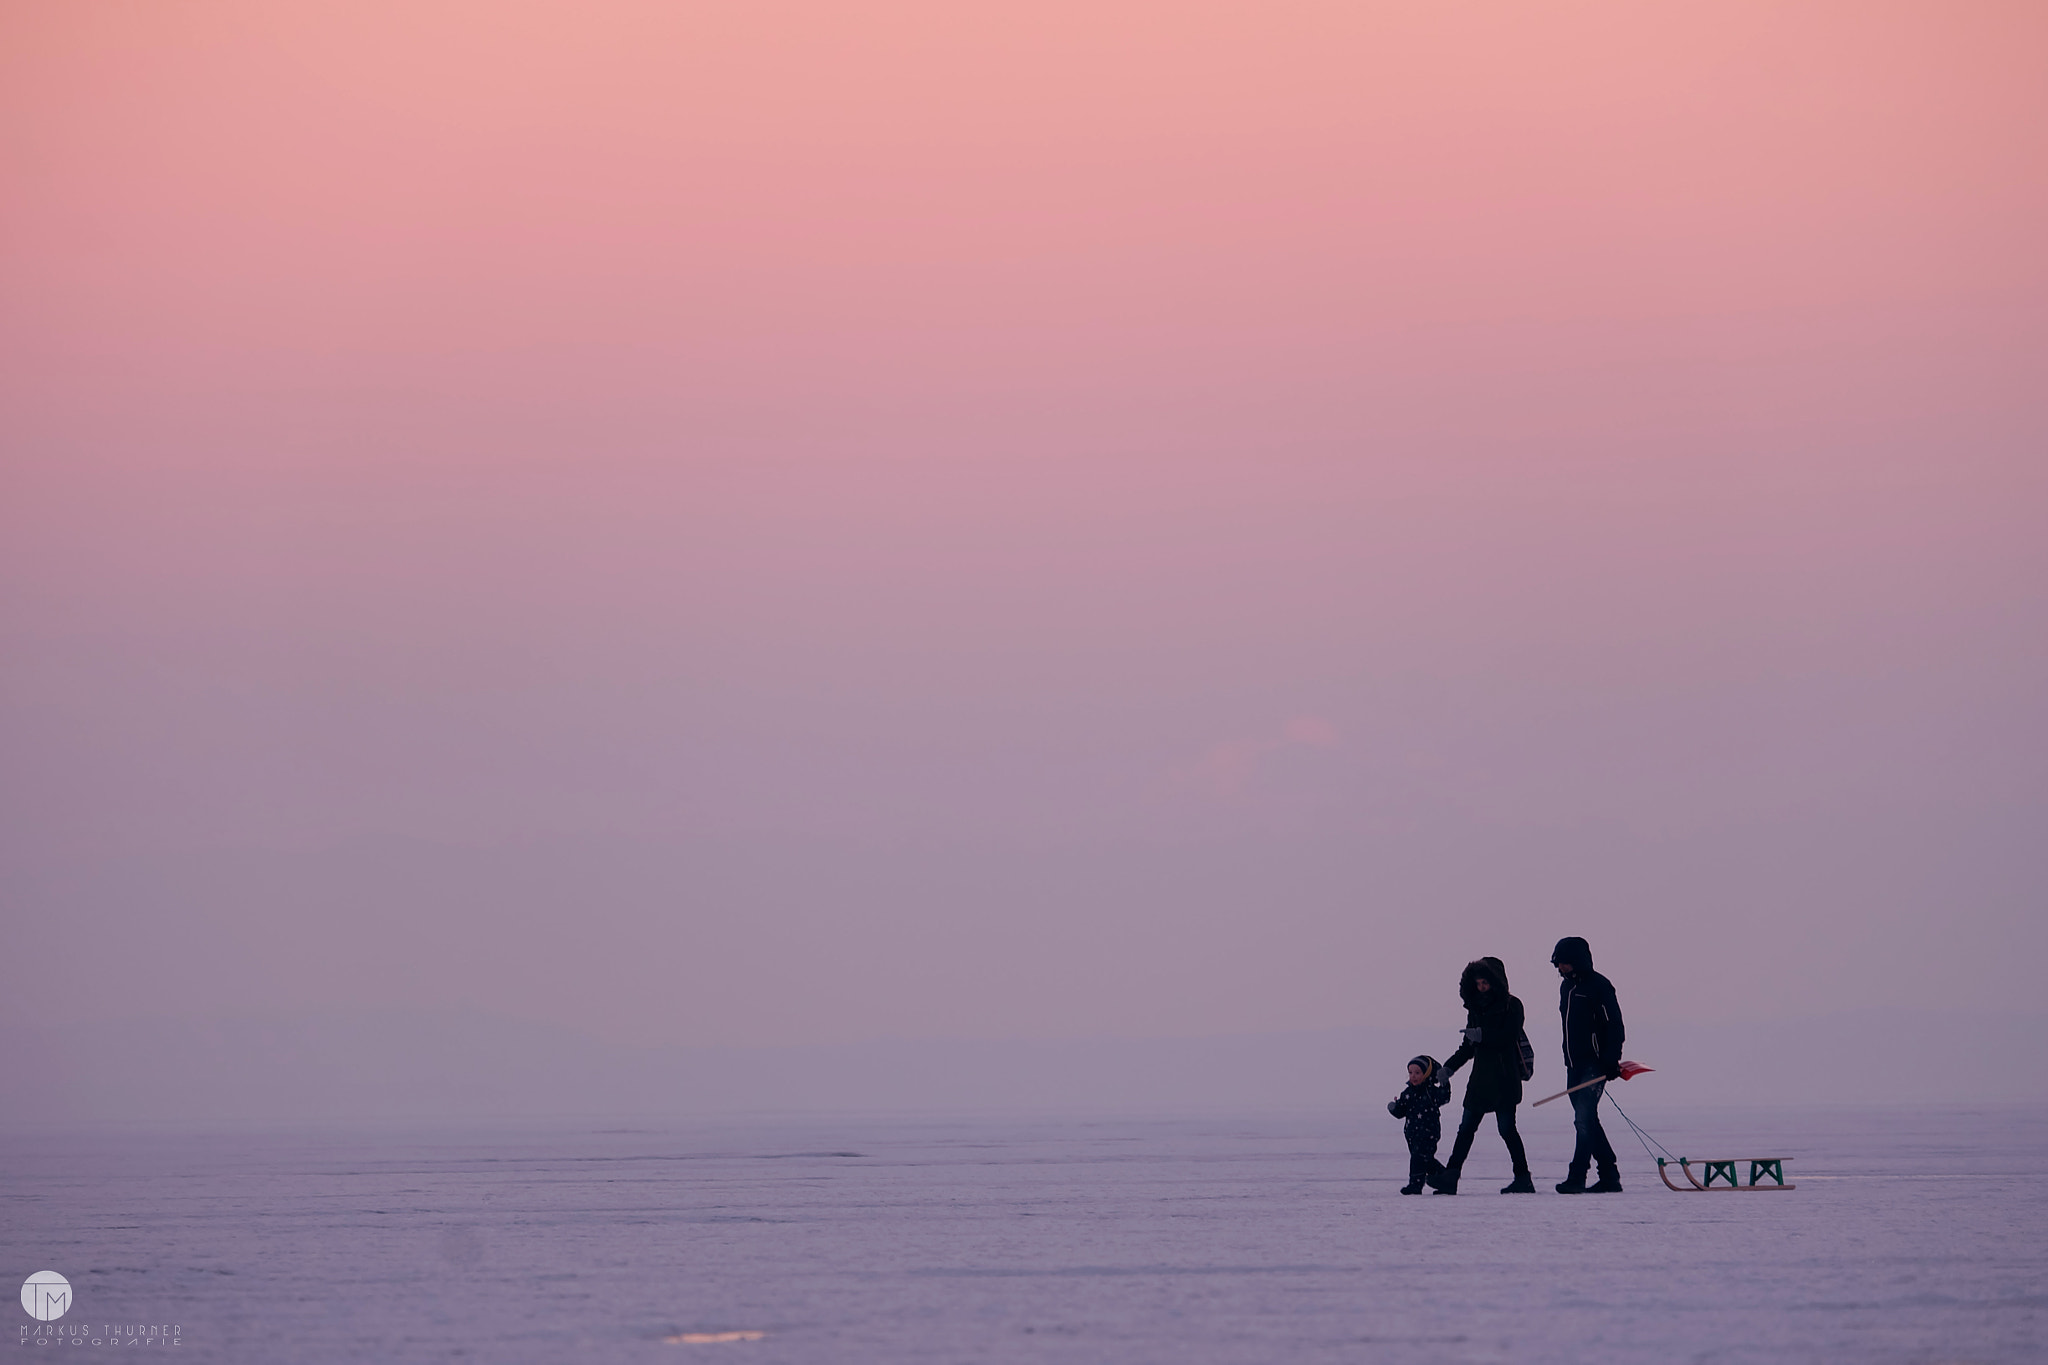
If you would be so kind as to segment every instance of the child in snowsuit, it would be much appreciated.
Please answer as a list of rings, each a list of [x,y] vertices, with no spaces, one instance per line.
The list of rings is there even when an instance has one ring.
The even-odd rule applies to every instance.
[[[1390,1114],[1404,1119],[1403,1131],[1410,1153],[1409,1183],[1399,1193],[1406,1195],[1418,1195],[1424,1190],[1425,1176],[1440,1168],[1434,1157],[1441,1137],[1439,1110],[1451,1097],[1450,1085],[1434,1058],[1420,1054],[1408,1063],[1408,1084],[1388,1106]]]

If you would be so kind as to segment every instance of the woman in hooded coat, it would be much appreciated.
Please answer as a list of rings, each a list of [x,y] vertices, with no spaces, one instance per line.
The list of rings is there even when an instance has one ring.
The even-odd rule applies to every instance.
[[[1513,1164],[1514,1179],[1501,1193],[1535,1193],[1534,1186],[1514,1114],[1522,1096],[1520,1041],[1523,1035],[1524,1013],[1522,1003],[1510,993],[1502,961],[1487,956],[1468,963],[1460,979],[1459,993],[1468,1013],[1464,1043],[1444,1064],[1445,1074],[1453,1074],[1468,1061],[1473,1064],[1463,1103],[1463,1113],[1448,1164],[1427,1179],[1438,1193],[1456,1194],[1460,1173],[1483,1116],[1492,1112]]]

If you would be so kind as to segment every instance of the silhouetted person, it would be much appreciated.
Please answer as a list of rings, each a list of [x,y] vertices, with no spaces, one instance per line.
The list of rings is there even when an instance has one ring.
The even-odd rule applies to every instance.
[[[1417,1055],[1407,1065],[1408,1084],[1388,1106],[1390,1114],[1404,1120],[1404,1135],[1410,1154],[1410,1180],[1399,1192],[1404,1195],[1422,1194],[1428,1174],[1440,1168],[1434,1156],[1441,1136],[1439,1113],[1441,1106],[1449,1102],[1451,1092],[1449,1082],[1434,1059],[1427,1055]]]
[[[1458,986],[1468,1014],[1464,1042],[1445,1064],[1446,1075],[1453,1073],[1468,1060],[1474,1064],[1463,1102],[1463,1113],[1448,1165],[1425,1178],[1439,1194],[1456,1194],[1460,1174],[1482,1117],[1492,1111],[1513,1164],[1514,1179],[1501,1193],[1535,1193],[1514,1111],[1522,1097],[1520,1041],[1523,1035],[1524,1011],[1522,1003],[1510,993],[1502,961],[1486,956],[1467,964]]]
[[[1560,1005],[1563,1027],[1563,1052],[1568,1087],[1595,1080],[1600,1081],[1570,1095],[1576,1133],[1574,1154],[1565,1180],[1555,1187],[1560,1194],[1618,1192],[1622,1191],[1615,1154],[1600,1122],[1598,1110],[1606,1081],[1619,1077],[1625,1031],[1614,988],[1607,978],[1594,970],[1589,945],[1582,937],[1565,937],[1558,942],[1551,958],[1561,977]],[[1585,1182],[1590,1163],[1598,1163],[1599,1180],[1589,1188]]]

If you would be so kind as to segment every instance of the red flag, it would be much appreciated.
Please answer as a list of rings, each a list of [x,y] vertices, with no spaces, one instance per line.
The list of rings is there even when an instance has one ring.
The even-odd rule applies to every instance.
[[[1654,1071],[1654,1069],[1632,1061],[1624,1060],[1619,1064],[1620,1079],[1625,1081],[1631,1079],[1638,1074]]]

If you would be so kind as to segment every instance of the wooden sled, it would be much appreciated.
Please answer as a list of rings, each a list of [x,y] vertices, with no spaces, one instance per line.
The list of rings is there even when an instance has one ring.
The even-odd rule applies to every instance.
[[[1789,1158],[1746,1158],[1693,1161],[1681,1157],[1675,1163],[1689,1183],[1688,1187],[1675,1184],[1669,1177],[1666,1158],[1656,1158],[1660,1177],[1669,1188],[1678,1192],[1793,1190],[1796,1186],[1785,1182],[1783,1162]],[[1745,1160],[1750,1167],[1748,1184],[1738,1183],[1736,1167]],[[1691,1168],[1695,1163],[1705,1170],[1705,1180],[1694,1174]],[[1768,1176],[1776,1183],[1768,1184],[1759,1183],[1761,1176]]]

